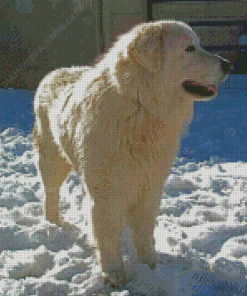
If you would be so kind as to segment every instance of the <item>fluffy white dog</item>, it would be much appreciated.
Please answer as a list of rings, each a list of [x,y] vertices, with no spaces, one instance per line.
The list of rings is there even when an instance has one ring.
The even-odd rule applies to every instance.
[[[36,118],[34,134],[36,147],[39,157],[39,168],[42,178],[46,195],[45,215],[48,221],[60,225],[64,225],[59,216],[59,189],[69,172],[74,168],[94,202],[92,213],[93,229],[99,251],[102,270],[106,280],[113,286],[119,286],[125,282],[124,265],[120,249],[123,220],[131,229],[138,262],[147,264],[154,270],[156,263],[153,232],[163,190],[164,181],[168,175],[178,148],[183,127],[191,121],[193,113],[193,102],[197,100],[209,100],[216,96],[218,84],[224,80],[230,69],[230,62],[204,50],[200,46],[198,37],[188,25],[175,21],[159,21],[140,24],[122,36],[118,40],[104,57],[92,67],[76,67],[59,69],[47,75],[41,82],[35,97],[34,107]]]

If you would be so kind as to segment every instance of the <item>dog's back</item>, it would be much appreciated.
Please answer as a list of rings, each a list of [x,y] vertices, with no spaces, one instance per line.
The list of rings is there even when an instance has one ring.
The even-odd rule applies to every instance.
[[[73,84],[81,78],[83,73],[92,67],[73,67],[71,68],[61,68],[53,71],[44,77],[39,86],[36,93],[34,103],[34,111],[37,112],[39,108],[46,108],[51,104],[54,99],[58,98],[59,95],[64,88],[71,84]]]

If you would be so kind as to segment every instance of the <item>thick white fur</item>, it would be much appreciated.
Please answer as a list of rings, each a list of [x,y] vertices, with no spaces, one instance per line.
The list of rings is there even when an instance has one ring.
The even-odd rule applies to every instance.
[[[124,266],[120,250],[122,225],[123,221],[130,226],[137,255],[138,262],[148,264],[151,268],[155,268],[156,260],[153,234],[163,188],[164,181],[168,175],[179,145],[180,135],[184,126],[191,121],[193,113],[193,102],[204,98],[190,94],[183,89],[182,82],[186,80],[194,80],[204,84],[217,84],[223,80],[225,76],[221,70],[219,57],[205,51],[199,45],[199,40],[190,27],[181,22],[171,21],[161,21],[141,24],[122,36],[118,40],[104,57],[92,67],[82,67],[62,68],[48,74],[41,82],[35,97],[34,107],[36,118],[34,134],[35,142],[39,157],[39,168],[44,185],[46,196],[45,212],[47,220],[58,225],[64,225],[59,216],[59,189],[71,169],[75,170],[94,201],[92,213],[94,235],[97,241],[102,269],[107,280],[113,285],[117,286],[125,282]],[[185,51],[186,47],[192,44],[196,46],[196,52]]]

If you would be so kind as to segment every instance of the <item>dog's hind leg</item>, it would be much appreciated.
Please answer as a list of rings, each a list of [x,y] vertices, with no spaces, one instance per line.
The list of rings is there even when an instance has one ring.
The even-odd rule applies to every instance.
[[[54,141],[49,129],[43,130],[43,128],[45,125],[45,117],[43,117],[42,128],[42,134],[34,133],[34,137],[36,141],[36,145],[38,152],[38,156],[39,158],[38,163],[39,171],[40,171],[43,183],[46,197],[45,206],[45,215],[47,220],[52,223],[62,226],[64,224],[59,217],[59,191],[61,186],[71,169],[71,165],[69,163],[61,154],[58,147]]]
[[[39,154],[39,170],[40,170],[44,186],[46,198],[45,205],[45,211],[46,219],[50,222],[62,226],[63,223],[59,217],[59,191],[61,186],[63,182],[67,176],[70,170],[70,166],[68,162],[58,154],[56,146],[52,146],[51,151],[47,151],[48,157],[43,154]]]

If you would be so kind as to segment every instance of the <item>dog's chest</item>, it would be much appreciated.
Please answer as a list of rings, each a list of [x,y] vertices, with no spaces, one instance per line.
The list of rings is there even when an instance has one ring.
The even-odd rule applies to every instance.
[[[165,124],[161,120],[154,118],[146,118],[144,123],[138,127],[133,132],[132,141],[131,146],[133,154],[147,157],[156,158],[162,158],[162,155],[166,154],[166,155],[177,149],[178,144],[179,140],[179,131],[176,127],[172,128]]]

